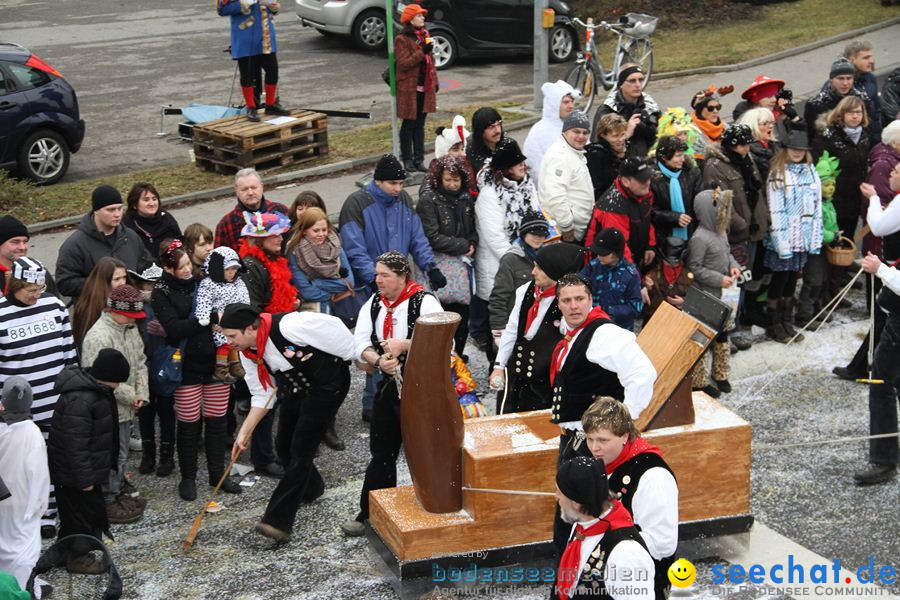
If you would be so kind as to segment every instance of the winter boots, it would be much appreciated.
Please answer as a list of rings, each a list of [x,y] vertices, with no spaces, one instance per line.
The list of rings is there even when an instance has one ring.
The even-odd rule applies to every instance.
[[[159,463],[156,469],[156,477],[166,477],[172,473],[175,467],[173,458],[174,454],[174,446],[172,443],[162,442],[160,446]]]
[[[710,381],[706,353],[704,353],[695,366],[692,372],[692,390],[698,391],[702,391],[714,398],[718,398],[721,394],[720,390]]]
[[[784,329],[783,320],[784,315],[783,310],[783,306],[780,299],[768,299],[766,303],[768,311],[772,319],[772,325],[766,329],[766,336],[775,341],[786,344],[791,338]]]
[[[712,367],[712,378],[718,390],[722,393],[730,393],[732,389],[728,379],[730,371],[729,358],[730,360],[730,353],[729,342],[715,342],[713,346]]]
[[[795,342],[802,342],[805,338],[803,334],[799,334],[793,325],[793,320],[795,301],[793,297],[788,298],[782,298],[778,301],[782,304],[782,324],[785,331]]]
[[[323,440],[326,446],[336,451],[341,451],[345,449],[345,444],[338,435],[335,428],[335,422],[334,419],[324,433]]]
[[[142,452],[141,461],[137,471],[142,474],[149,474],[153,472],[156,466],[156,445],[154,440],[142,440]]]
[[[225,443],[227,423],[227,417],[223,416],[206,420],[205,446],[209,476],[209,482],[210,486],[216,486],[221,478],[225,467],[224,457],[226,448]],[[222,483],[221,490],[227,493],[236,494],[242,493],[243,488],[227,476]]]
[[[197,460],[202,423],[200,420],[193,422],[177,421],[176,439],[178,459],[181,476],[181,480],[179,484],[179,494],[182,499],[189,501],[195,500],[197,496],[196,482]]]

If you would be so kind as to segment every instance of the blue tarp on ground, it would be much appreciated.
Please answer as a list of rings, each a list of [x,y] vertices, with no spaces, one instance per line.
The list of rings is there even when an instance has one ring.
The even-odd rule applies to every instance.
[[[186,121],[196,124],[200,124],[211,121],[235,115],[244,114],[244,110],[229,107],[196,103],[191,103],[191,105],[182,109],[182,113]]]

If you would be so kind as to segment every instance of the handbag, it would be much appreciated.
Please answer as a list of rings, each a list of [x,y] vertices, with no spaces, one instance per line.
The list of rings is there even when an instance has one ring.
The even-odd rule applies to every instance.
[[[452,256],[444,253],[434,252],[436,266],[446,278],[447,282],[446,286],[438,290],[431,290],[430,284],[426,285],[443,305],[450,304],[460,304],[467,305],[471,302],[473,271],[471,261],[468,257],[460,256]],[[424,281],[428,281],[426,276]]]
[[[185,337],[176,348],[161,342],[154,344],[150,342],[151,346],[157,346],[149,352],[148,374],[149,382],[149,387],[152,394],[163,397],[172,397],[176,389],[181,385],[183,374],[183,354],[186,343]],[[149,336],[150,341],[156,338],[163,340],[157,336]]]

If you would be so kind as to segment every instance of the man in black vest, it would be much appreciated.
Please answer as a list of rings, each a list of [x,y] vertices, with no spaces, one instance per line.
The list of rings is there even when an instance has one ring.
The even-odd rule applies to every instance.
[[[277,391],[282,404],[275,449],[287,470],[274,491],[262,518],[255,528],[257,532],[280,543],[288,542],[300,502],[311,502],[324,493],[325,484],[313,461],[318,446],[348,392],[350,383],[349,362],[356,354],[353,335],[338,318],[320,313],[298,312],[274,314],[260,313],[247,304],[235,303],[226,307],[219,321],[223,333],[231,345],[241,351],[240,357],[251,398],[251,409],[236,437],[232,452],[234,456],[247,449],[251,430],[273,407],[270,398]]]
[[[863,260],[863,269],[881,279],[883,286],[878,295],[876,310],[887,311],[887,318],[875,351],[872,366],[873,378],[883,380],[883,383],[871,384],[869,388],[870,435],[896,434],[898,430],[898,393],[900,389],[900,339],[900,272],[897,268],[898,260],[891,267],[885,264],[870,252]],[[900,453],[897,436],[870,440],[869,458],[870,466],[854,474],[854,478],[860,486],[887,482],[895,477]]]
[[[499,343],[499,348],[490,381],[493,387],[507,386],[505,406],[501,406],[502,412],[518,412],[550,408],[552,396],[549,377],[550,359],[554,348],[561,338],[560,327],[562,316],[556,301],[556,280],[566,274],[578,271],[583,266],[584,256],[583,249],[572,244],[558,243],[542,247],[537,254],[532,272],[533,281],[518,288],[515,293],[515,303]],[[503,381],[505,369],[510,358],[514,361],[508,372],[507,382]]]
[[[567,543],[559,564],[556,584],[552,591],[552,596],[561,600],[580,598],[623,600],[653,600],[655,570],[653,561],[629,513],[618,499],[610,499],[604,462],[590,457],[579,456],[563,462],[559,467],[556,478],[557,487],[556,494],[563,519],[571,525]]]
[[[560,440],[560,458],[573,442],[575,434],[582,429],[581,418],[597,396],[609,396],[624,402],[632,418],[637,418],[651,400],[656,372],[651,362],[638,345],[634,334],[615,325],[600,307],[592,307],[592,291],[589,283],[580,275],[568,274],[557,280],[557,301],[563,317],[560,327],[563,337],[554,350],[551,358],[550,375],[552,390],[551,421],[560,425],[563,431]],[[554,525],[554,540],[560,552],[566,531],[557,513]]]

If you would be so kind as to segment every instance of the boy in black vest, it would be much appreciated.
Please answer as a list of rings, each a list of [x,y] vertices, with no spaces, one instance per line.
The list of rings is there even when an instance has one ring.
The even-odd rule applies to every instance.
[[[247,448],[251,431],[272,407],[269,397],[278,391],[281,408],[275,448],[286,471],[273,493],[264,515],[255,528],[257,532],[280,543],[288,542],[300,502],[312,502],[324,493],[325,484],[313,462],[317,448],[348,392],[350,383],[349,362],[355,355],[354,337],[339,319],[329,315],[306,312],[271,314],[258,312],[247,304],[235,303],[226,307],[219,321],[223,333],[231,345],[239,350],[245,381],[251,394],[251,410],[237,435],[232,454],[237,455]]]
[[[60,395],[54,411],[48,441],[48,454],[51,482],[55,485],[60,519],[59,539],[75,534],[85,534],[101,540],[104,533],[111,538],[105,503],[101,486],[108,480],[110,471],[116,468],[119,448],[117,407],[114,391],[120,383],[127,381],[130,373],[129,363],[117,349],[105,348],[99,352],[91,367],[85,369],[70,365],[57,376],[55,388]],[[67,569],[70,573],[99,574],[106,571],[102,563],[90,554],[91,546],[76,538],[66,546]]]
[[[556,478],[557,487],[556,494],[563,519],[571,526],[567,544],[560,561],[552,596],[561,600],[572,598],[653,600],[655,571],[653,561],[639,532],[634,526],[631,516],[619,500],[610,499],[608,483],[603,460],[580,456],[563,462],[559,467]],[[627,579],[622,579],[623,573],[628,573]]]
[[[538,251],[532,271],[533,281],[518,288],[515,293],[515,303],[499,343],[499,348],[490,381],[493,387],[507,386],[505,406],[500,407],[504,413],[546,409],[550,407],[552,395],[549,376],[550,360],[553,349],[562,337],[560,326],[562,315],[557,304],[556,294],[557,280],[564,275],[579,270],[583,264],[584,255],[583,249],[572,244],[559,243],[543,247]],[[503,383],[504,371],[510,358],[514,361],[508,370],[508,380]]]

